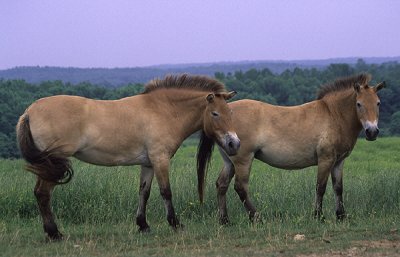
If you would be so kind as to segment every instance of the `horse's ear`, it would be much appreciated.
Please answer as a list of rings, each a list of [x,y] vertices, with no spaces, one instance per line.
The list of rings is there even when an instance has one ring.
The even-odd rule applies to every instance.
[[[375,89],[374,87],[375,92],[377,92],[386,86],[386,85],[385,81],[382,82],[376,85]]]
[[[214,101],[215,95],[214,93],[211,93],[207,95],[206,100],[210,103],[212,103]]]
[[[357,81],[354,85],[354,88],[357,93],[361,92],[360,91],[361,86]]]
[[[237,93],[236,91],[232,91],[224,95],[225,100],[228,100],[234,97]]]

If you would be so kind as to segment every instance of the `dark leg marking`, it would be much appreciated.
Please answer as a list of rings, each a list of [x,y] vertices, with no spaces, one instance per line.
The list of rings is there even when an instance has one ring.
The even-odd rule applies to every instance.
[[[37,200],[38,205],[39,209],[43,222],[44,233],[47,233],[49,240],[60,240],[64,237],[59,231],[54,219],[50,204],[51,200],[51,194],[53,187],[55,186],[41,179],[38,179],[37,183],[34,190],[34,194]]]
[[[140,185],[139,194],[139,203],[137,211],[136,219],[136,223],[139,227],[139,232],[150,232],[150,227],[147,222],[146,219],[146,207],[150,194],[152,181],[154,174],[154,170],[150,167],[142,166],[141,169]]]
[[[165,202],[167,213],[167,220],[170,225],[171,226],[175,229],[179,228],[180,227],[184,227],[180,223],[178,219],[175,214],[174,208],[172,204],[172,193],[170,188],[169,186],[165,188],[160,188],[160,193]]]

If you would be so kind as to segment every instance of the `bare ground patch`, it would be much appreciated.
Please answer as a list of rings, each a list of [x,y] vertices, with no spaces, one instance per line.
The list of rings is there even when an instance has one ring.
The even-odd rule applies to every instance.
[[[297,255],[295,256],[302,257],[344,257],[342,256],[351,257],[377,257],[396,256],[400,256],[400,239],[392,240],[382,239],[384,240],[376,240],[372,241],[368,240],[362,241],[354,241],[351,247],[347,249],[338,251],[333,250],[327,253],[309,254],[305,254]]]

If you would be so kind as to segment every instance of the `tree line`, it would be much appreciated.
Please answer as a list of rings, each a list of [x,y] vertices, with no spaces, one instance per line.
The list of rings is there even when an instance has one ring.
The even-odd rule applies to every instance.
[[[385,80],[387,87],[379,93],[381,100],[380,128],[383,135],[400,135],[400,102],[397,98],[400,94],[400,64],[393,62],[379,64],[368,64],[360,59],[355,65],[341,64],[331,64],[326,69],[306,68],[300,68],[288,69],[281,73],[274,73],[268,69],[251,69],[246,71],[226,72],[216,72],[215,77],[226,85],[229,90],[236,90],[239,94],[234,98],[237,100],[245,98],[255,99],[274,104],[283,105],[295,105],[314,100],[319,87],[324,84],[331,82],[340,77],[350,76],[362,72],[367,72],[371,74],[373,79],[372,84]],[[0,79],[0,158],[19,158],[19,153],[15,139],[15,126],[19,117],[29,105],[39,98],[58,94],[75,95],[96,99],[117,99],[142,93],[143,84],[129,84],[116,88],[107,87],[103,85],[95,85],[88,82],[73,84],[60,81],[48,81],[35,84],[29,83],[24,80],[10,80]]]
[[[339,58],[320,60],[273,61],[251,61],[229,62],[178,64],[169,64],[144,67],[118,68],[85,68],[67,67],[35,66],[17,67],[0,71],[0,78],[9,79],[23,79],[30,83],[38,84],[44,81],[51,81],[58,80],[75,84],[83,82],[88,82],[108,87],[115,87],[124,86],[132,82],[139,83],[145,83],[155,77],[163,77],[167,74],[178,74],[182,73],[197,74],[212,76],[217,72],[221,72],[226,73],[240,70],[245,71],[252,69],[263,70],[265,67],[274,73],[279,74],[286,70],[292,70],[296,68],[309,69],[313,68],[322,69],[333,63],[345,63],[353,65],[357,62],[357,58],[352,57],[348,58]],[[396,61],[400,62],[400,56],[396,57],[385,57],[365,58],[365,63],[370,63],[381,64],[385,62]]]

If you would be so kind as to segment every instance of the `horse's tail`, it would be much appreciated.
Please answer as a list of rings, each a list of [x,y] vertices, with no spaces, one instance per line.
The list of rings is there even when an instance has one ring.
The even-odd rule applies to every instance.
[[[203,203],[204,193],[204,187],[206,172],[208,168],[211,158],[214,146],[214,140],[210,138],[206,135],[204,131],[202,131],[198,147],[197,158],[197,169],[198,185],[198,189],[199,199],[201,203]]]
[[[40,151],[35,144],[32,135],[30,127],[29,117],[27,113],[26,113],[21,116],[17,125],[17,140],[22,157],[28,162],[26,169],[35,174],[42,179],[57,184],[66,184],[72,179],[73,171],[70,161],[65,157],[62,154],[57,148],[50,149],[50,148]]]

